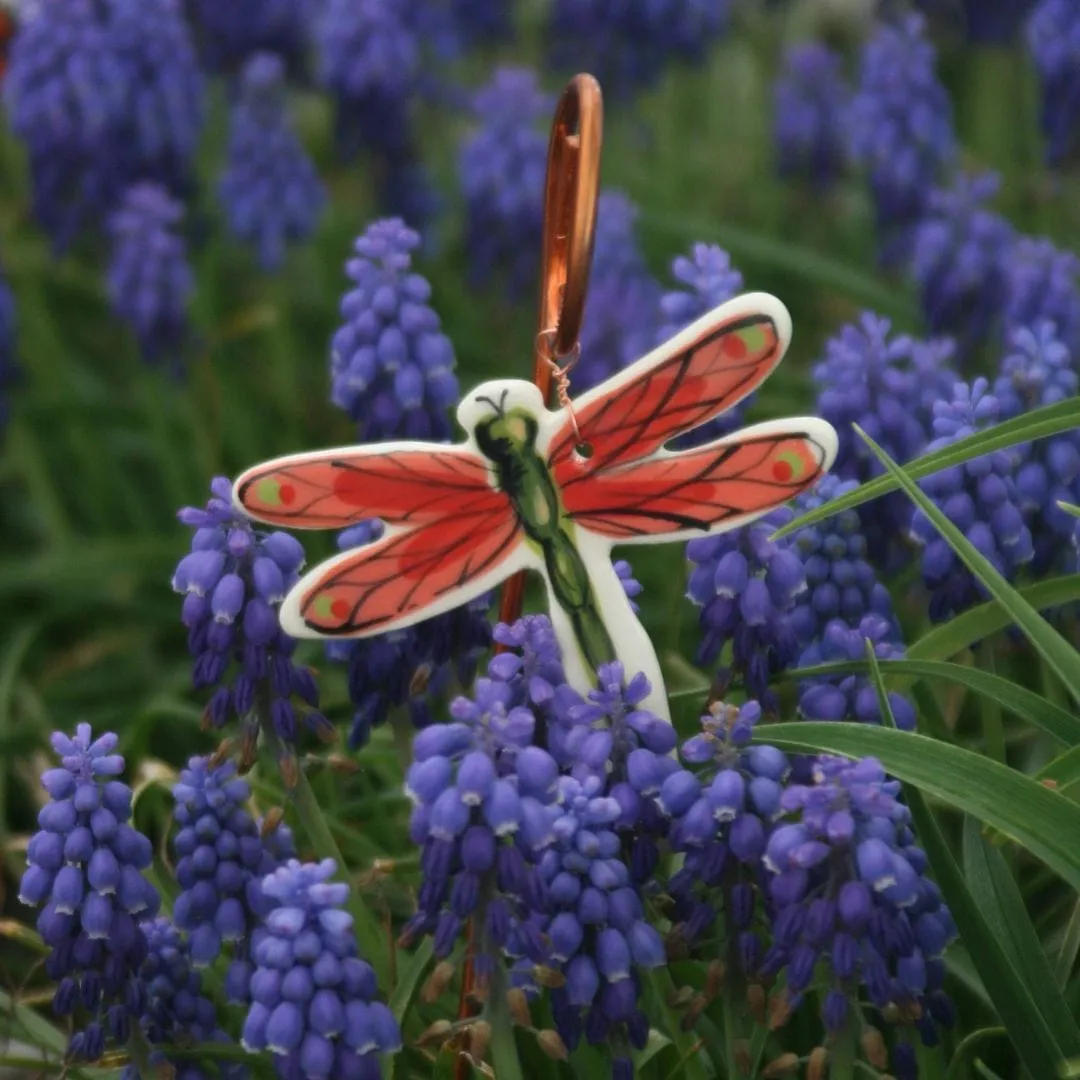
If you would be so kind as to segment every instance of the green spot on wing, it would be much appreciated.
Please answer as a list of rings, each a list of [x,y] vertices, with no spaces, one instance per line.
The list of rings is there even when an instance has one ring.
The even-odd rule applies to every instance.
[[[278,505],[280,502],[280,486],[277,480],[270,478],[265,478],[257,482],[255,491],[257,500],[265,505]]]
[[[323,594],[317,597],[313,606],[313,612],[316,617],[321,618],[330,618],[332,614],[332,599],[329,595]]]
[[[796,479],[802,476],[806,470],[804,459],[794,451],[784,451],[777,455],[777,460],[785,463],[789,465],[792,471],[791,476]]]
[[[762,349],[766,346],[768,339],[765,327],[760,325],[754,325],[739,330],[739,336],[746,346],[748,350],[754,351]]]

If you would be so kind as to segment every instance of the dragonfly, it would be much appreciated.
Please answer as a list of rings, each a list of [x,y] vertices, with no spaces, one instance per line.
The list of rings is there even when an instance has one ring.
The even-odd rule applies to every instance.
[[[535,384],[510,378],[482,383],[459,403],[456,419],[469,437],[457,444],[399,441],[297,453],[246,470],[234,483],[234,502],[249,517],[281,528],[340,529],[372,517],[383,520],[386,530],[377,541],[332,557],[305,574],[284,598],[278,615],[284,632],[298,638],[362,638],[410,626],[480,597],[520,570],[542,575],[568,682],[583,694],[595,687],[597,667],[617,658],[628,675],[643,671],[653,687],[644,705],[671,720],[656,652],[612,567],[612,547],[678,541],[742,527],[810,488],[827,472],[837,454],[837,434],[825,420],[808,417],[759,423],[689,449],[672,450],[665,445],[721,415],[759,387],[782,359],[791,338],[791,319],[781,300],[755,292],[723,303],[647,355],[559,409],[550,409]]]

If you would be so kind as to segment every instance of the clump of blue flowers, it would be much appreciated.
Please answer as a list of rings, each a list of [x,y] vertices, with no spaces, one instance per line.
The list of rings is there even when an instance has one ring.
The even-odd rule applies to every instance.
[[[1007,450],[999,450],[931,475],[921,482],[924,490],[985,558],[1002,574],[1011,579],[1033,556],[1032,537],[1024,518],[1015,484],[1016,457]],[[923,580],[931,592],[930,617],[941,622],[987,596],[984,589],[925,515],[917,509],[911,525],[913,536],[923,545],[922,566]],[[933,439],[926,448],[929,453],[998,422],[1001,406],[982,376],[971,383],[958,382],[950,398],[934,404]]]
[[[255,970],[250,982],[252,1002],[244,1022],[242,1042],[248,1050],[268,1050],[275,1055],[278,1074],[284,1080],[302,1076],[316,1080],[376,1080],[381,1074],[377,1056],[401,1049],[401,1034],[393,1014],[378,998],[375,972],[358,954],[351,915],[344,909],[350,886],[331,880],[338,868],[331,858],[315,864],[291,860],[263,879],[261,889],[272,905],[264,921],[265,932],[254,949]]]
[[[841,57],[821,42],[807,42],[791,47],[784,55],[783,68],[774,86],[773,133],[779,173],[784,177],[798,177],[817,190],[828,189],[841,174],[846,164],[846,148],[843,138],[843,123],[851,94],[843,78]]]
[[[912,266],[928,330],[934,334],[951,334],[965,353],[984,340],[997,321],[1006,294],[1006,267],[1012,256],[1013,229],[1005,219],[983,205],[998,192],[1001,178],[993,172],[968,176],[961,173],[951,189],[931,193],[925,215],[915,230]]]
[[[1004,312],[1004,329],[1006,341],[1010,333],[1021,329],[1034,327],[1044,321],[1053,323],[1060,339],[1074,353],[1080,352],[1080,259],[1075,252],[1059,249],[1049,239],[1020,236],[1014,242],[1006,268],[1006,294]]]
[[[439,317],[430,304],[431,288],[426,279],[412,268],[413,254],[420,245],[420,235],[397,217],[374,222],[355,242],[353,255],[346,264],[346,272],[353,285],[340,304],[344,321],[331,340],[331,400],[356,420],[360,441],[400,438],[447,439],[452,432],[448,409],[457,401],[459,392],[453,347],[442,330]]]
[[[38,814],[38,828],[27,848],[28,867],[19,886],[20,902],[42,907],[36,926],[48,951],[44,967],[56,986],[52,1007],[57,1016],[75,1018],[67,1056],[76,1061],[94,1062],[103,1055],[107,1038],[124,1042],[131,1022],[142,1015],[145,994],[138,972],[147,955],[147,942],[139,922],[155,915],[161,900],[143,873],[153,858],[149,840],[132,826],[132,791],[120,778],[125,762],[116,751],[118,736],[109,732],[94,739],[89,724],[79,724],[73,737],[57,732],[50,739],[61,765],[44,771],[41,782],[50,799]]]
[[[552,101],[540,88],[534,72],[528,69],[503,67],[496,70],[490,81],[476,92],[471,103],[478,125],[461,145],[458,157],[458,175],[466,206],[465,245],[473,281],[484,284],[497,275],[509,295],[520,296],[536,279],[541,232],[548,137],[538,124],[549,119]]]
[[[1060,164],[1074,151],[1080,138],[1080,12],[1067,0],[1041,0],[1032,14],[1027,27],[1028,44],[1040,77],[1041,89],[1040,121],[1046,141],[1046,158],[1052,164]]]
[[[194,276],[187,259],[185,240],[178,230],[184,212],[183,206],[158,185],[145,183],[130,188],[109,221],[112,249],[108,273],[108,292],[114,312],[133,332],[144,359],[179,370],[184,349],[189,340],[188,307],[194,291]]]
[[[272,52],[286,59],[290,67],[299,67],[306,47],[310,21],[316,16],[316,6],[307,0],[236,0],[226,5],[213,0],[195,0],[191,6],[193,21],[198,32],[204,60],[211,69],[230,72],[239,69],[247,59],[259,52]]]
[[[173,578],[173,589],[184,595],[182,619],[188,630],[188,647],[194,659],[193,680],[196,688],[215,688],[204,715],[207,725],[220,730],[231,717],[239,721],[242,741],[241,762],[252,764],[260,726],[270,729],[288,748],[295,745],[304,726],[328,741],[335,737],[334,729],[318,709],[318,690],[310,670],[296,665],[291,659],[296,644],[279,627],[277,610],[287,591],[296,581],[305,556],[300,543],[288,533],[260,531],[233,506],[231,481],[221,476],[211,483],[212,496],[204,509],[186,507],[177,514],[180,521],[194,530],[191,552],[180,561]],[[291,756],[281,762],[293,780]],[[308,708],[297,708],[296,697]]]
[[[230,230],[236,237],[253,248],[263,269],[274,270],[282,263],[289,243],[306,239],[314,231],[325,204],[325,191],[312,163],[291,124],[285,100],[284,65],[279,56],[260,52],[247,61],[241,73],[241,93],[232,110],[226,165],[219,184],[219,194]]]
[[[879,256],[886,265],[902,262],[910,251],[913,228],[924,214],[930,194],[956,152],[950,100],[935,71],[935,49],[925,36],[925,19],[913,13],[896,25],[881,21],[862,49],[858,82],[848,115],[848,135],[851,154],[868,175],[879,237]]]
[[[799,557],[787,544],[770,539],[774,532],[794,518],[789,508],[781,508],[741,529],[689,541],[685,552],[691,565],[686,595],[701,608],[698,621],[702,636],[695,655],[697,664],[711,667],[724,660],[716,675],[719,696],[738,678],[748,695],[772,709],[776,700],[770,686],[773,677],[791,665],[798,657],[798,639],[790,616],[807,587],[806,571]],[[730,659],[721,654],[730,645]]]

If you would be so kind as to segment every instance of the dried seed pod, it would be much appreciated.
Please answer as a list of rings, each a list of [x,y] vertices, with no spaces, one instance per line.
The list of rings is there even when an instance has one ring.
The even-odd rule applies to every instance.
[[[774,1031],[784,1026],[790,1018],[793,1012],[791,1004],[785,993],[781,992],[772,996],[769,1000],[769,1009],[768,1026],[770,1030]]]
[[[883,1037],[879,1031],[871,1026],[863,1030],[860,1040],[863,1052],[870,1065],[879,1070],[884,1069],[887,1065],[887,1051]]]
[[[453,1028],[452,1022],[446,1019],[441,1019],[434,1022],[422,1032],[417,1041],[417,1046],[423,1046],[444,1041]]]
[[[327,756],[326,760],[329,767],[334,771],[340,774],[347,775],[354,775],[360,771],[360,765],[358,761],[345,755],[338,753],[332,753]]]
[[[421,990],[421,1000],[426,1004],[430,1004],[436,1001],[444,993],[454,977],[455,970],[454,965],[447,961],[442,961],[436,967],[425,982]]]
[[[563,987],[566,981],[565,976],[560,972],[548,967],[541,965],[537,965],[533,970],[533,977],[539,985],[551,989],[557,989]]]
[[[696,993],[691,1000],[687,1009],[680,1022],[681,1029],[688,1032],[694,1027],[703,1012],[709,1003],[705,996],[700,993]]]
[[[747,1000],[751,1016],[758,1025],[766,1025],[766,996],[764,988],[759,984],[753,983],[747,986]]]
[[[828,1050],[823,1046],[818,1046],[810,1053],[807,1063],[805,1075],[805,1080],[826,1080],[827,1074]]]
[[[533,1025],[527,997],[524,991],[519,988],[513,988],[506,993],[507,1001],[510,1013],[515,1024],[527,1029],[531,1029]]]
[[[235,740],[231,738],[226,738],[220,744],[213,754],[212,754],[208,763],[210,769],[218,769],[224,762],[230,758],[235,748]]]
[[[718,996],[723,987],[726,970],[725,964],[718,959],[714,959],[709,965],[707,971],[706,983],[704,991],[706,997],[711,1001]]]
[[[674,990],[668,995],[667,1002],[670,1007],[677,1009],[682,1009],[688,1006],[694,996],[694,990],[688,986],[683,986]]]
[[[483,1060],[487,1053],[492,1033],[491,1025],[487,1021],[479,1020],[469,1026],[469,1051],[474,1060]]]
[[[295,754],[286,752],[279,759],[278,763],[283,783],[288,791],[293,791],[297,786],[300,774],[298,761]]]
[[[734,1055],[736,1065],[741,1074],[749,1076],[751,1072],[752,1064],[750,1046],[748,1040],[742,1039],[736,1039],[733,1044]]]
[[[268,811],[263,819],[260,830],[260,835],[263,840],[270,836],[277,830],[284,820],[284,811],[282,807],[275,806]]]
[[[568,1051],[562,1039],[557,1032],[551,1029],[545,1029],[537,1032],[537,1041],[544,1053],[557,1060],[567,1060],[569,1055]]]
[[[766,1065],[762,1072],[763,1080],[774,1080],[793,1075],[799,1066],[799,1057],[796,1053],[788,1051],[782,1054]]]

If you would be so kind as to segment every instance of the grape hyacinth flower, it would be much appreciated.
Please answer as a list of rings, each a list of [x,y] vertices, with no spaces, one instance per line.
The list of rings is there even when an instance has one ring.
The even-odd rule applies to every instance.
[[[257,927],[269,908],[258,883],[281,862],[295,855],[289,830],[281,824],[265,837],[245,806],[251,795],[249,784],[237,775],[235,765],[229,760],[217,765],[207,757],[192,757],[173,788],[175,819],[179,829],[172,845],[177,857],[175,872],[180,891],[175,901],[173,916],[177,927],[187,933],[191,962],[198,968],[214,963],[227,942],[234,952],[226,984],[231,999],[244,1001],[250,972],[248,955]]]
[[[432,705],[447,689],[455,676],[462,687],[471,683],[478,658],[490,646],[491,632],[488,615],[493,600],[489,593],[462,606],[409,627],[357,641],[330,642],[326,652],[335,661],[348,664],[348,691],[354,710],[348,743],[353,750],[366,745],[372,729],[385,721],[393,710],[406,705],[413,725],[420,729],[432,722]],[[382,522],[369,520],[342,531],[337,540],[342,551],[371,542],[383,534]]]
[[[759,884],[761,859],[779,809],[783,787],[791,770],[787,757],[771,745],[750,745],[751,735],[762,714],[760,704],[751,700],[737,708],[717,701],[701,719],[702,730],[680,745],[681,766],[666,777],[653,798],[671,822],[669,836],[672,849],[684,855],[682,866],[671,876],[666,889],[673,902],[671,942],[677,946],[690,946],[713,925],[721,901],[725,907],[734,952],[745,975],[755,974],[763,954],[762,936],[756,924],[763,913]]]
[[[397,217],[374,222],[355,242],[353,256],[346,264],[346,272],[353,284],[340,303],[344,324],[336,331],[331,344],[331,400],[355,419],[360,442],[399,438],[445,440],[452,432],[448,411],[459,395],[453,348],[430,302],[432,288],[424,277],[412,270],[412,253],[420,246],[420,236]]]
[[[455,38],[467,47],[495,42],[505,41],[513,36],[515,8],[514,0],[501,0],[497,4],[487,0],[450,0],[450,13]]]
[[[880,260],[886,265],[904,262],[911,250],[912,230],[925,212],[930,193],[956,152],[950,101],[935,72],[935,49],[925,36],[925,19],[912,13],[896,26],[882,22],[863,47],[857,88],[848,115],[849,149],[854,159],[867,172],[875,208]]]
[[[1010,580],[1034,556],[1031,534],[1025,523],[1015,482],[1016,454],[1007,450],[999,450],[934,474],[919,482],[930,498],[995,568]],[[930,617],[935,623],[949,618],[989,595],[921,510],[916,510],[911,527],[914,538],[923,545],[922,571],[925,584],[931,590]],[[971,383],[957,382],[950,399],[937,402],[934,407],[933,432],[935,436],[925,450],[933,452],[1000,421],[1000,407],[985,378],[979,377]]]
[[[117,47],[93,0],[70,0],[66,3],[36,4],[20,14],[20,26],[11,47],[10,61],[4,76],[4,96],[11,129],[26,146],[30,164],[34,216],[49,235],[56,250],[63,250],[88,222],[95,221],[110,207],[113,181],[105,164],[112,162],[114,133],[125,109],[130,88]]]
[[[605,191],[599,196],[593,260],[581,334],[581,353],[572,376],[575,393],[591,388],[647,354],[653,346],[656,334],[656,316],[661,288],[648,269],[635,234],[637,208],[621,192]]]
[[[918,0],[918,5],[929,17],[940,16],[946,21],[946,26],[962,32],[965,41],[974,45],[1008,46],[1014,43],[1034,5],[1035,0]]]
[[[1054,323],[1059,337],[1074,355],[1080,355],[1080,257],[1073,251],[1057,249],[1050,239],[1021,236],[1015,241],[1006,268],[1006,294],[1004,316],[1006,341],[1012,332],[1024,327],[1034,327],[1046,319]]]
[[[807,182],[815,191],[828,190],[843,171],[846,153],[842,135],[844,116],[850,94],[843,77],[840,57],[827,46],[818,42],[807,42],[792,47],[785,53],[782,70],[774,87],[773,133],[779,174],[784,178],[797,177]]]
[[[622,856],[622,842],[616,827],[625,813],[626,801],[606,793],[603,775],[594,774],[581,781],[568,776],[559,780],[559,813],[550,827],[554,841],[540,858],[539,873],[545,887],[550,915],[544,931],[550,945],[552,963],[564,973],[565,984],[551,991],[550,1002],[556,1029],[568,1049],[574,1050],[583,1035],[591,1045],[610,1045],[614,1076],[631,1075],[630,1049],[643,1050],[648,1038],[649,1020],[637,1003],[641,994],[641,973],[666,964],[664,942],[655,928],[647,921],[640,893]]]
[[[188,308],[194,289],[194,276],[187,258],[185,240],[176,230],[183,216],[183,207],[158,185],[146,183],[131,187],[109,221],[112,249],[108,273],[108,291],[114,313],[133,330],[143,358],[149,362],[164,364],[175,373],[179,372],[182,353],[189,339]]]
[[[489,664],[488,677],[477,679],[472,698],[458,697],[450,704],[450,722],[430,725],[414,737],[414,759],[406,777],[406,792],[415,803],[410,825],[410,838],[421,847],[422,886],[417,899],[418,910],[405,926],[404,940],[432,933],[437,957],[449,956],[470,917],[479,931],[473,966],[478,984],[485,985],[502,953],[541,964],[547,958],[542,938],[526,914],[543,906],[534,864],[541,851],[553,841],[552,824],[559,769],[551,755],[535,743],[536,714],[520,701],[521,664],[495,657]]]
[[[786,973],[786,1003],[794,1009],[813,980],[824,978],[829,988],[824,998],[823,1020],[828,1033],[840,1032],[853,1012],[856,989],[864,986],[871,1003],[880,1011],[893,1004],[901,1017],[913,1019],[926,1046],[937,1043],[937,1025],[952,1026],[953,1006],[942,988],[945,970],[942,952],[956,935],[956,928],[936,886],[926,876],[927,858],[914,841],[909,810],[898,800],[900,784],[889,779],[873,757],[854,762],[824,755],[813,760],[810,783],[789,785],[779,798],[784,820],[770,834],[763,859],[770,873],[773,941],[761,964],[762,974]]]
[[[536,277],[541,233],[548,136],[538,125],[549,117],[553,101],[541,90],[534,72],[526,68],[502,67],[474,95],[472,106],[478,126],[463,142],[458,153],[458,175],[466,206],[465,246],[470,262],[470,275],[475,284],[484,284],[497,277],[508,295],[516,298],[531,287]]]
[[[729,642],[732,649],[730,664],[717,672],[717,689],[721,695],[738,678],[748,694],[769,709],[775,708],[775,697],[768,687],[773,677],[796,661],[799,647],[790,617],[801,594],[806,593],[807,583],[803,563],[787,542],[769,539],[776,530],[793,519],[792,511],[785,506],[741,529],[689,541],[685,552],[691,565],[686,595],[700,608],[699,625],[702,635],[694,661],[701,666],[713,666]]]
[[[192,965],[187,944],[175,925],[164,917],[145,920],[141,925],[147,944],[147,955],[140,970],[140,976],[145,988],[145,1008],[142,1018],[143,1032],[150,1046],[149,1063],[155,1067],[172,1066],[179,1080],[201,1080],[203,1073],[193,1068],[193,1063],[185,1060],[170,1060],[168,1050],[172,1047],[184,1047],[196,1043],[214,1042],[227,1045],[232,1041],[219,1027],[216,1006],[203,992],[201,976]],[[242,1064],[218,1061],[223,1080],[245,1080],[249,1072]],[[130,1065],[121,1072],[121,1080],[139,1080],[138,1066]]]
[[[921,342],[906,335],[892,336],[889,320],[864,311],[857,324],[847,324],[826,343],[823,359],[813,368],[813,378],[818,388],[817,411],[836,428],[839,448],[832,474],[861,483],[881,474],[882,468],[852,426],[857,424],[895,460],[904,464],[922,453],[927,443],[932,401],[951,392],[956,376],[949,367],[952,346],[948,338]],[[906,556],[900,540],[908,532],[912,511],[910,501],[899,491],[859,507],[871,561],[892,571]]]
[[[551,43],[549,61],[555,68],[593,71],[612,98],[626,98],[657,83],[670,61],[702,62],[710,45],[727,29],[730,0],[663,0],[647,4],[627,4],[619,0],[554,0],[546,32]]]
[[[950,190],[932,192],[924,216],[915,229],[912,268],[919,290],[925,321],[932,334],[952,334],[964,355],[985,339],[997,320],[1005,298],[1007,265],[1012,256],[1013,230],[1009,222],[983,205],[1000,189],[1000,176],[988,171],[974,176],[959,175]]]
[[[375,972],[358,954],[351,915],[344,909],[350,886],[330,880],[338,869],[332,859],[306,864],[293,859],[262,880],[262,892],[274,904],[264,921],[265,933],[254,948],[256,969],[251,979],[252,1001],[243,1026],[242,1045],[250,1051],[268,1050],[275,1055],[278,1075],[284,1080],[302,1077],[315,1080],[379,1080],[379,1055],[401,1050],[401,1034],[391,1010],[378,999]]]
[[[660,300],[660,324],[656,332],[656,345],[662,345],[699,318],[743,291],[743,275],[731,263],[729,254],[717,245],[695,243],[688,254],[676,256],[671,263],[671,273],[680,286],[664,293]],[[677,448],[697,446],[731,432],[741,426],[744,408],[755,399],[752,394],[719,417],[676,440],[673,445]]]
[[[284,532],[259,530],[233,506],[231,481],[220,476],[211,482],[212,497],[203,510],[188,506],[177,513],[180,521],[194,530],[191,552],[180,561],[172,581],[174,590],[184,595],[182,620],[188,629],[188,647],[195,660],[192,679],[196,688],[216,687],[203,717],[209,726],[220,730],[231,716],[241,722],[242,766],[252,764],[260,725],[270,728],[286,745],[286,756],[282,761],[287,781],[295,781],[292,747],[297,743],[301,724],[328,742],[336,736],[333,727],[318,709],[318,691],[311,669],[297,667],[291,659],[296,643],[279,628],[277,610],[285,594],[298,579],[305,554],[297,539]],[[293,701],[299,697],[309,708],[301,712]]]
[[[50,738],[61,765],[47,770],[40,779],[50,799],[38,815],[39,831],[31,838],[27,851],[28,867],[20,881],[19,901],[34,907],[44,904],[36,925],[48,952],[45,962],[46,973],[57,984],[52,1007],[58,1017],[77,1017],[67,1054],[74,1060],[97,1061],[104,1052],[106,1039],[125,1041],[131,1020],[142,1014],[144,997],[138,972],[147,954],[146,939],[137,922],[155,915],[160,904],[157,892],[143,875],[153,856],[150,841],[132,826],[132,791],[121,779],[125,759],[115,751],[119,739],[109,732],[93,740],[90,724],[78,724],[74,738],[58,732]]]
[[[21,375],[21,370],[16,359],[16,311],[14,298],[10,289],[0,272],[0,432],[5,425],[8,417],[8,407],[7,392]]]
[[[1062,164],[1080,145],[1080,10],[1069,0],[1041,0],[1030,17],[1027,27],[1028,44],[1041,82],[1041,101],[1040,122],[1046,141],[1046,159],[1052,165]]]
[[[255,250],[263,270],[276,270],[283,261],[289,242],[305,240],[315,229],[325,204],[326,193],[313,165],[292,126],[285,101],[284,65],[279,56],[260,52],[247,61],[241,73],[241,95],[232,108],[226,165],[219,184],[219,195],[226,214],[226,222],[232,234]]]
[[[1077,519],[1057,505],[1061,501],[1075,505],[1080,497],[1080,432],[1073,430],[1045,439],[1040,439],[1020,449],[1022,459],[1016,471],[1016,494],[1032,533],[1034,548],[1033,569],[1040,577],[1053,567],[1064,572],[1075,557],[1071,544]],[[1001,421],[1017,417],[1036,407],[1051,405],[1076,396],[1080,385],[1071,353],[1059,337],[1054,324],[1047,320],[1031,328],[1019,328],[1010,336],[1011,349],[1003,359],[1000,373],[994,383],[994,395],[999,403]]]
[[[790,542],[803,563],[807,586],[790,616],[790,622],[801,646],[805,646],[819,638],[824,627],[835,618],[854,626],[865,614],[877,614],[895,627],[896,623],[890,593],[879,581],[875,570],[867,559],[867,541],[863,534],[857,509],[852,508],[797,531]],[[796,512],[802,515],[838,499],[860,485],[854,480],[845,480],[832,472],[796,500]]]
[[[825,625],[812,643],[803,651],[798,664],[800,668],[836,663],[866,661],[868,644],[878,660],[885,661],[904,658],[904,649],[896,622],[893,616],[871,611],[856,620],[832,619]],[[803,719],[815,721],[846,721],[877,724],[883,723],[876,685],[867,675],[848,674],[836,676],[817,676],[801,681],[798,711]],[[902,730],[915,730],[917,718],[916,710],[910,700],[896,692],[890,691],[888,697],[896,726]]]

